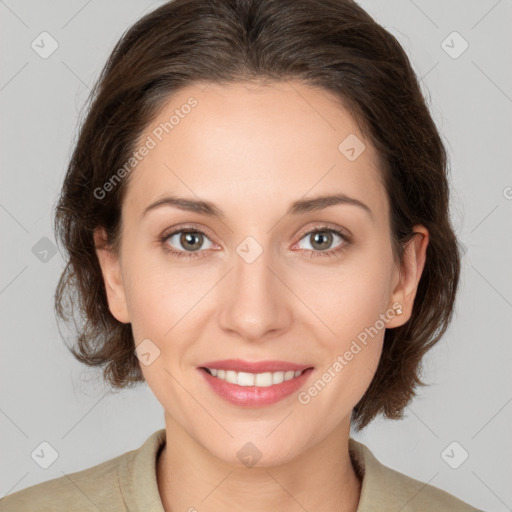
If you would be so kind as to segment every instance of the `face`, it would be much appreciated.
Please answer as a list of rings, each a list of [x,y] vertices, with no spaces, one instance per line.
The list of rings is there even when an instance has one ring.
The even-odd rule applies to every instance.
[[[295,82],[260,85],[245,83],[188,87],[173,96],[140,138],[139,150],[146,143],[145,155],[131,174],[122,208],[122,240],[119,256],[98,251],[105,279],[111,312],[119,321],[131,323],[136,346],[141,346],[141,367],[146,381],[165,410],[166,417],[211,454],[227,463],[240,465],[239,452],[249,441],[259,449],[261,465],[287,463],[341,431],[348,433],[350,413],[366,391],[378,365],[385,330],[407,321],[422,265],[421,257],[399,272],[392,253],[388,203],[376,153],[349,113],[326,91]],[[244,373],[223,376],[253,385],[233,384],[207,373],[204,367],[215,366],[218,371],[228,359]],[[249,363],[279,361],[275,366],[242,366],[240,360]],[[294,368],[308,369],[298,377],[282,382]],[[317,198],[337,195],[339,200]],[[189,201],[171,202],[170,197]],[[192,207],[198,201],[208,205]],[[254,376],[272,371],[270,376]]]

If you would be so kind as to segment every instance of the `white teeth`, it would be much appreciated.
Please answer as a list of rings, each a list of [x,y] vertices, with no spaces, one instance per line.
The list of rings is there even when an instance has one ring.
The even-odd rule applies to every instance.
[[[242,372],[238,372],[236,383],[239,385],[246,386],[254,386],[255,379],[255,375],[250,373]]]
[[[227,370],[225,374],[225,380],[230,383],[235,384],[237,384],[237,372],[229,370]]]
[[[224,371],[226,370],[208,368],[211,375],[215,377],[233,384],[237,384],[241,386],[248,386],[267,387],[287,381],[302,375],[303,371],[286,371],[268,372],[256,374],[245,372],[238,372],[230,370]]]
[[[282,371],[278,372],[274,372],[272,375],[272,384],[279,384],[283,382],[284,382],[284,372]]]
[[[270,372],[264,372],[266,373],[255,374],[255,386],[262,387],[268,387],[272,385],[272,373]]]

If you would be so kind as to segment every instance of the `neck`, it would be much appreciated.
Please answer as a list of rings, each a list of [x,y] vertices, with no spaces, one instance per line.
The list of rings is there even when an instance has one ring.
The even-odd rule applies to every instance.
[[[218,512],[232,511],[259,512],[271,510],[312,510],[324,512],[357,512],[361,488],[361,481],[352,464],[348,450],[349,428],[335,430],[329,437],[285,464],[263,467],[254,466],[249,468],[231,465],[215,457],[201,446],[179,425],[166,415],[166,443],[160,453],[157,464],[157,477],[160,496],[166,512],[185,511]]]

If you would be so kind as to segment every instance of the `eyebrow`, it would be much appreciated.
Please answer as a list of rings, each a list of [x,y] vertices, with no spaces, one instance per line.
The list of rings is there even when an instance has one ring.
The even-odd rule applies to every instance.
[[[351,205],[359,207],[368,213],[372,220],[374,219],[371,209],[365,204],[359,200],[340,193],[338,194],[318,196],[313,198],[296,200],[291,204],[286,215],[297,215],[313,211],[319,211],[331,206],[341,204]],[[150,211],[163,206],[174,207],[186,211],[223,219],[225,215],[220,208],[213,203],[208,201],[191,199],[177,196],[167,196],[157,200],[146,207],[142,213],[141,217],[143,217]]]

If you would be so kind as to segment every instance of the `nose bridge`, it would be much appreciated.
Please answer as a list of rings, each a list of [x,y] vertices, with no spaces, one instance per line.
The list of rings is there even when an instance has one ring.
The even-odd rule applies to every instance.
[[[246,339],[254,341],[263,339],[266,332],[273,331],[283,328],[289,319],[286,299],[283,295],[283,285],[274,274],[272,252],[268,242],[259,243],[255,236],[247,236],[236,248],[233,257],[233,269],[228,280],[226,295],[220,317],[223,328],[237,332]],[[270,237],[266,236],[264,240],[268,241]],[[262,239],[263,235],[257,237]]]

